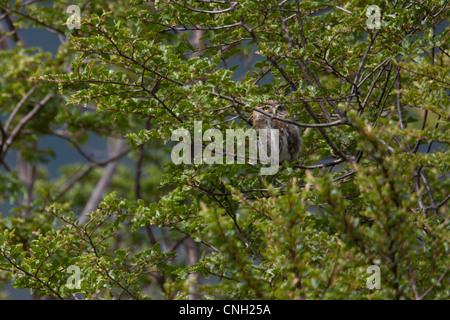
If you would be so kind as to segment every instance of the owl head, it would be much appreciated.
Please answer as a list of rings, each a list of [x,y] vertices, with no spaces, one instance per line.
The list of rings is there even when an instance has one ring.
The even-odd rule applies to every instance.
[[[269,100],[264,104],[260,106],[255,108],[256,109],[253,113],[253,121],[254,125],[261,124],[262,122],[269,121],[274,118],[269,117],[264,114],[257,111],[258,110],[264,111],[264,112],[272,114],[277,117],[281,118],[285,118],[287,114],[287,111],[283,104],[282,104],[278,101],[273,100]]]
[[[278,101],[270,100],[265,104],[258,108],[264,112],[268,112],[278,117],[284,117],[287,115],[287,111],[283,104],[282,104]]]

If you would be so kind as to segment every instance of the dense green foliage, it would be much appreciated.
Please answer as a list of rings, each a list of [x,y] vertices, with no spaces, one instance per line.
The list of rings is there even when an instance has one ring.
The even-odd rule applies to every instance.
[[[74,297],[92,299],[196,298],[207,299],[449,299],[449,154],[447,149],[450,112],[447,93],[450,85],[448,18],[448,1],[304,1],[282,0],[202,1],[186,0],[132,1],[17,1],[0,0],[0,17],[5,25],[0,41],[9,41],[10,47],[0,51],[0,167],[0,199],[12,205],[11,213],[0,218],[0,278],[18,288],[29,288],[37,296],[48,295],[64,299]],[[252,109],[271,98],[281,100],[302,129],[303,146],[299,163],[284,163],[275,176],[260,175],[261,164],[174,164],[170,158],[172,132],[179,127],[193,131],[194,120],[203,120],[203,129],[249,129]],[[42,28],[65,37],[55,56],[36,48],[26,48],[15,31],[28,27]],[[57,177],[50,177],[46,163],[61,151],[56,148],[41,148],[38,143],[49,136],[63,139],[86,159],[84,164],[69,162],[60,167]],[[117,167],[100,204],[88,215],[80,214],[106,172],[120,157],[129,158]],[[93,135],[108,139],[110,149],[127,140],[118,153],[99,160],[82,149]],[[68,30],[66,7],[75,3],[81,7],[81,29]],[[367,6],[373,3],[380,7],[381,21],[380,29],[368,26]],[[381,278],[380,289],[367,288],[368,266],[379,265]],[[70,287],[72,276],[71,266],[79,267],[80,286]],[[188,262],[197,249],[202,255],[193,262]],[[25,166],[35,173],[24,174]]]

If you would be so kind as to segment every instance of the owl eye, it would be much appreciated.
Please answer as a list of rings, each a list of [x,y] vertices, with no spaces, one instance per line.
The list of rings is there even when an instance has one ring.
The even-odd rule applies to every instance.
[[[264,106],[263,111],[267,112],[271,109],[269,107],[265,107]]]

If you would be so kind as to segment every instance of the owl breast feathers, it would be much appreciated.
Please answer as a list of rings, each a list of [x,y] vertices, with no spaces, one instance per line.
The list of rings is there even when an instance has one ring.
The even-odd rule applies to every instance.
[[[279,129],[279,162],[280,164],[285,160],[290,162],[298,159],[300,155],[302,141],[300,135],[300,133],[297,126],[285,122],[271,117],[254,110],[253,113],[253,124],[257,131],[264,129]],[[272,100],[258,109],[271,114],[279,118],[286,118],[287,112],[283,105],[276,101],[272,101]],[[270,140],[268,141],[260,141],[259,148],[266,148],[269,155],[270,154],[271,142]],[[273,135],[268,135],[269,139],[275,138]]]

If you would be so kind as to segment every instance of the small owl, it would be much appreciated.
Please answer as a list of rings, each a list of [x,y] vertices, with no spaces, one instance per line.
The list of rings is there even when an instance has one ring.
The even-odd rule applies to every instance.
[[[255,110],[253,112],[253,124],[256,128],[257,131],[261,129],[279,129],[279,162],[280,164],[285,160],[290,162],[299,159],[302,142],[299,130],[297,126],[276,119],[265,115]],[[279,118],[285,118],[287,114],[287,111],[282,104],[276,101],[269,100],[266,104],[256,109],[262,110],[267,113],[270,113]],[[267,149],[270,150],[271,141],[267,141]]]

